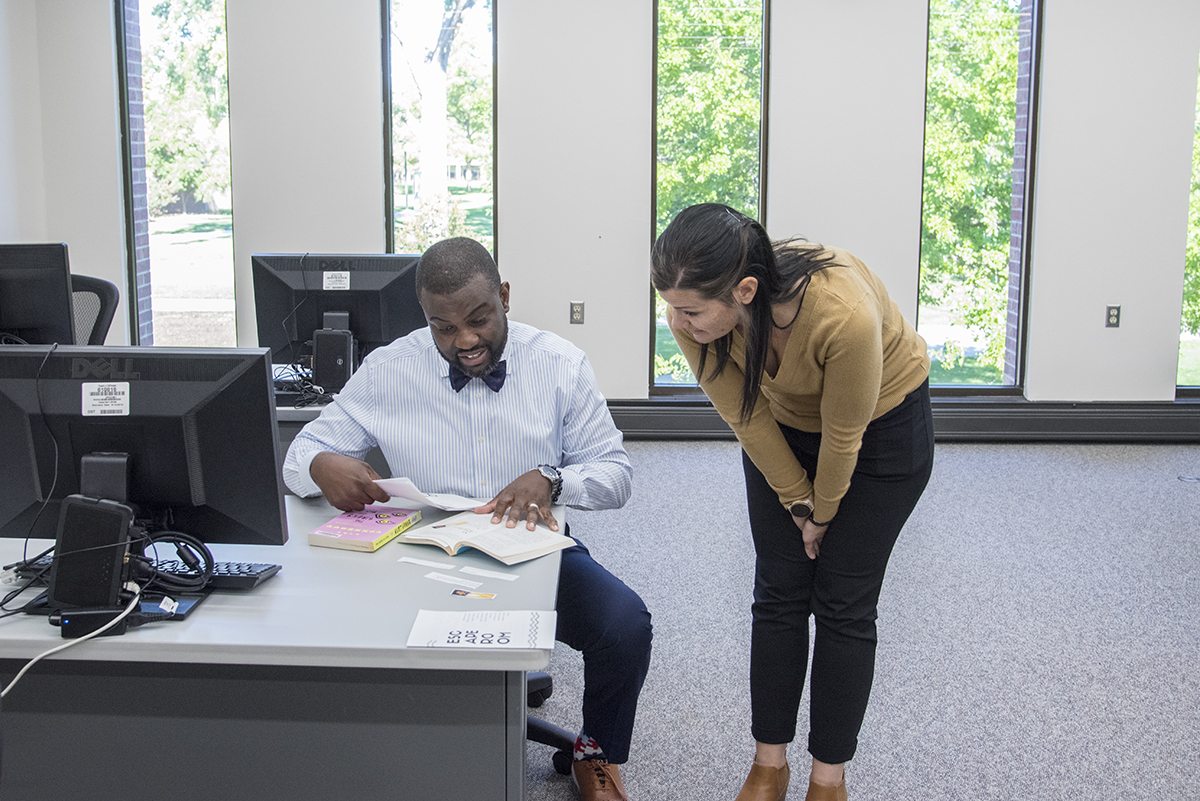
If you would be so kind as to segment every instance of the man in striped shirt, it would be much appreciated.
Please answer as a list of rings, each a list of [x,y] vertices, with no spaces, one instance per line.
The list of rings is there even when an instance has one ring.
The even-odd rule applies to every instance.
[[[492,499],[478,510],[512,527],[523,523],[531,530],[539,520],[558,531],[551,509],[556,502],[583,509],[618,508],[631,492],[631,466],[585,353],[557,335],[507,320],[510,293],[487,249],[474,240],[454,237],[429,247],[417,267],[417,292],[429,325],[371,353],[332,403],[300,432],[290,447],[284,466],[285,483],[300,497],[322,493],[333,506],[349,512],[390,498],[373,480],[379,477],[362,458],[378,445],[394,475],[407,477],[424,490]],[[582,543],[562,552],[557,604],[557,639],[584,653],[583,729],[575,745],[574,777],[585,801],[627,801],[617,766],[627,761],[638,696],[649,665],[651,618],[639,596],[595,561]]]

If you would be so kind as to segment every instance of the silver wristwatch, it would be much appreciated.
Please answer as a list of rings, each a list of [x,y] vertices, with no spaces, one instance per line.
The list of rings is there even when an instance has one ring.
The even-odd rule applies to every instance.
[[[551,504],[556,504],[561,494],[563,485],[561,471],[556,467],[546,464],[537,466],[538,471],[551,482]]]

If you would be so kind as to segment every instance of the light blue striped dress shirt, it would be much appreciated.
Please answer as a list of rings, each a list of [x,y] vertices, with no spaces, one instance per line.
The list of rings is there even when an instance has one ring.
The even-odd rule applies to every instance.
[[[312,460],[319,452],[331,451],[360,459],[378,444],[394,476],[408,477],[422,490],[489,499],[520,475],[545,463],[562,470],[563,487],[559,502],[580,509],[620,508],[631,492],[632,467],[584,352],[559,336],[511,321],[504,356],[507,363],[507,381],[497,393],[475,378],[458,394],[450,386],[447,362],[438,352],[426,327],[371,353],[320,417],[307,424],[292,442],[284,464],[284,481],[293,492],[304,497],[320,494],[308,471]]]

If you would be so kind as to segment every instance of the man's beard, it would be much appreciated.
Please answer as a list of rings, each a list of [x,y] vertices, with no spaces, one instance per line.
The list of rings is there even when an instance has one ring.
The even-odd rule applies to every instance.
[[[445,359],[471,377],[478,377],[490,373],[502,358],[507,342],[507,326],[498,342],[488,341],[481,341],[480,345],[488,350],[488,360],[480,366],[470,367],[462,363],[459,357],[459,353],[471,351],[456,351],[453,359],[447,358],[445,354],[442,354]],[[479,350],[476,348],[470,350]]]

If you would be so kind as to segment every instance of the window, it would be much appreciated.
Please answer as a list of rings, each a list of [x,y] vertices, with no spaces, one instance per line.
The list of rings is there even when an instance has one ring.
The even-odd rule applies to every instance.
[[[124,0],[123,39],[129,217],[133,244],[131,308],[137,313],[135,342],[145,345],[236,346],[224,0]]]
[[[390,143],[392,247],[394,252],[421,252],[431,244],[449,236],[471,236],[493,250],[493,23],[491,0],[384,0],[389,20],[391,139]]]
[[[1018,380],[1019,332],[1024,269],[1026,193],[1034,67],[1034,0],[930,0],[918,330],[932,349],[931,383],[1015,386]]]
[[[764,0],[657,0],[656,121],[656,237],[682,208],[701,202],[722,202],[756,219],[761,217],[761,147],[764,27]],[[654,386],[693,385],[697,383],[676,345],[665,319],[666,306],[655,292],[655,331],[653,379]]]
[[[1186,255],[1180,344],[1176,383],[1181,386],[1200,386],[1200,83],[1198,83],[1194,146],[1193,151],[1191,189],[1189,207],[1189,223]]]

